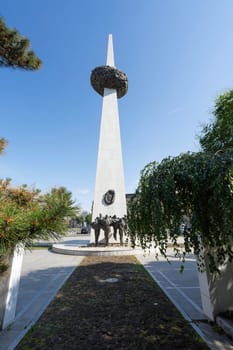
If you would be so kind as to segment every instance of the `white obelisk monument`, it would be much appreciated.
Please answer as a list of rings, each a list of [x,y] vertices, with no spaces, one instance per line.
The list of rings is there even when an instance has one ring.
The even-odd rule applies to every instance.
[[[111,216],[115,215],[120,218],[127,214],[124,178],[120,129],[118,106],[118,98],[122,97],[127,92],[128,84],[127,76],[114,66],[114,57],[112,35],[110,34],[108,39],[107,60],[106,66],[97,67],[92,71],[91,82],[94,89],[103,96],[102,113],[100,131],[98,152],[95,187],[92,217],[92,221],[101,214],[104,218],[105,215]],[[94,242],[94,230],[92,230],[91,237],[91,242]],[[99,241],[104,237],[102,232]],[[110,242],[112,241],[110,236]]]

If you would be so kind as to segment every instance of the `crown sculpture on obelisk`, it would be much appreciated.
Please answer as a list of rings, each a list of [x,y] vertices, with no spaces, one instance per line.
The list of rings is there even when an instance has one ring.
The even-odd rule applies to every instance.
[[[95,91],[99,93],[103,98],[99,143],[95,186],[94,199],[92,211],[92,221],[91,242],[97,245],[99,241],[107,246],[109,242],[123,244],[125,235],[126,225],[126,214],[127,214],[123,166],[120,129],[118,107],[117,99],[125,95],[128,88],[128,80],[126,74],[115,67],[114,62],[112,35],[110,34],[108,40],[107,61],[106,65],[97,67],[91,72],[91,84]]]

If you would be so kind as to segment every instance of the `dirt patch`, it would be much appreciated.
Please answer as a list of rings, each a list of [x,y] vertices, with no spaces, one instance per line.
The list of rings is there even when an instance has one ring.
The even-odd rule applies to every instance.
[[[66,283],[60,290],[36,324],[14,350],[70,350],[135,349],[139,350],[150,349],[162,350],[185,349],[195,350],[208,349],[207,345],[200,339],[190,325],[180,314],[145,270],[134,257],[128,256],[111,257],[86,257],[73,273]]]

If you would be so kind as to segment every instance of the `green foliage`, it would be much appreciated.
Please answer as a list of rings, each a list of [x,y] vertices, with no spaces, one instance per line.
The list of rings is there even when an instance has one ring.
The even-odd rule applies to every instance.
[[[144,248],[158,245],[165,258],[169,240],[173,243],[176,254],[184,261],[186,253],[193,251],[200,259],[198,263],[201,270],[204,266],[202,260],[203,250],[207,253],[210,271],[218,271],[219,266],[233,259],[233,89],[217,99],[214,112],[214,119],[212,123],[204,127],[200,140],[203,151],[198,153],[185,153],[173,158],[166,158],[160,164],[155,162],[148,164],[142,172],[136,195],[129,205],[128,219],[131,241],[135,245],[138,240]],[[182,224],[185,224],[184,237],[184,250],[180,247],[177,241]]]
[[[92,219],[92,215],[93,214],[89,213],[85,216],[85,221],[89,226],[91,223]]]
[[[91,222],[92,217],[91,213],[89,213],[85,211],[84,211],[80,213],[76,216],[75,221],[76,219],[77,224],[82,224],[82,226],[85,222],[88,226]]]
[[[6,139],[2,138],[0,138],[0,154],[2,154],[3,153],[5,148],[7,144],[7,143]]]
[[[213,122],[205,126],[202,132],[202,136],[200,138],[200,142],[203,149],[205,151],[214,153],[218,151],[229,150],[233,151],[233,90],[231,90],[226,93],[222,95],[216,100],[215,109],[213,113],[214,117]]]
[[[30,41],[26,38],[22,36],[18,33],[16,29],[9,29],[2,18],[0,18],[0,67],[5,67],[20,68],[28,70],[35,70],[39,68],[42,63],[41,61],[30,48]]]
[[[30,244],[33,239],[47,239],[50,237],[58,237],[66,233],[66,218],[73,216],[77,209],[74,204],[71,198],[71,194],[64,187],[51,189],[51,192],[44,195],[40,195],[38,190],[30,190],[24,185],[18,188],[11,187],[9,178],[6,180],[0,180],[0,259],[9,254],[11,254],[16,244],[20,242]]]
[[[177,254],[181,259],[185,259],[185,254],[193,249],[195,254],[200,255],[200,239],[208,254],[211,270],[217,270],[218,265],[225,262],[226,258],[233,259],[233,249],[232,245],[233,229],[233,179],[232,175],[233,159],[231,152],[219,153],[214,155],[200,152],[183,154],[177,157],[164,159],[160,164],[154,162],[147,165],[142,172],[135,199],[131,202],[128,215],[128,219],[133,245],[138,239],[143,247],[160,246],[161,252],[165,257],[169,239],[173,243]],[[187,224],[184,233],[184,251],[179,246],[177,242],[182,222]]]
[[[7,270],[9,266],[2,261],[0,259],[0,275],[4,273],[6,270],[7,272]]]
[[[5,67],[18,68],[28,70],[36,70],[40,68],[42,62],[35,54],[30,48],[30,41],[26,38],[22,36],[18,33],[16,29],[9,29],[6,25],[3,19],[0,16],[0,67]],[[4,138],[0,138],[0,154],[2,154],[7,144],[7,142]]]

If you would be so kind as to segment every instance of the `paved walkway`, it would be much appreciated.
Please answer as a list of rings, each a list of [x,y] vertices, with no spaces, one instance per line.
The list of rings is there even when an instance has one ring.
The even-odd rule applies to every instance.
[[[184,271],[181,274],[180,269],[180,263],[177,259],[172,257],[172,251],[169,259],[171,259],[171,264],[167,263],[161,256],[158,262],[151,256],[138,256],[140,261],[169,297],[171,299],[178,305],[182,305],[182,312],[184,315],[192,320],[205,320],[206,318],[202,310],[199,284],[196,266],[196,262],[194,256],[190,255],[186,260]]]
[[[77,256],[61,255],[50,252],[46,250],[34,250],[31,252],[27,251],[24,257],[20,285],[16,314],[16,320],[8,329],[0,333],[0,350],[13,350],[19,341],[37,320],[46,308],[56,293],[71,274],[75,268],[81,261],[83,257]],[[211,349],[218,350],[233,350],[233,344],[228,338],[219,336],[206,322],[199,322],[206,319],[202,311],[195,259],[191,256],[187,259],[184,272],[181,274],[179,270],[180,263],[170,253],[172,262],[170,265],[163,259],[156,261],[153,255],[149,256],[137,255],[138,258],[152,276],[181,312],[207,341]],[[66,238],[66,241],[78,243],[83,243],[78,236]],[[83,236],[82,239],[87,239]]]
[[[169,264],[163,257],[159,257],[159,261],[155,260],[152,254],[147,256],[139,255],[137,257],[151,275],[182,314],[207,343],[212,350],[233,350],[233,342],[227,337],[219,334],[214,331],[211,325],[207,323],[207,319],[202,310],[200,291],[198,279],[196,261],[194,255],[189,255],[186,259],[184,272],[180,274],[180,262],[174,256],[171,249],[167,253],[172,264]]]

